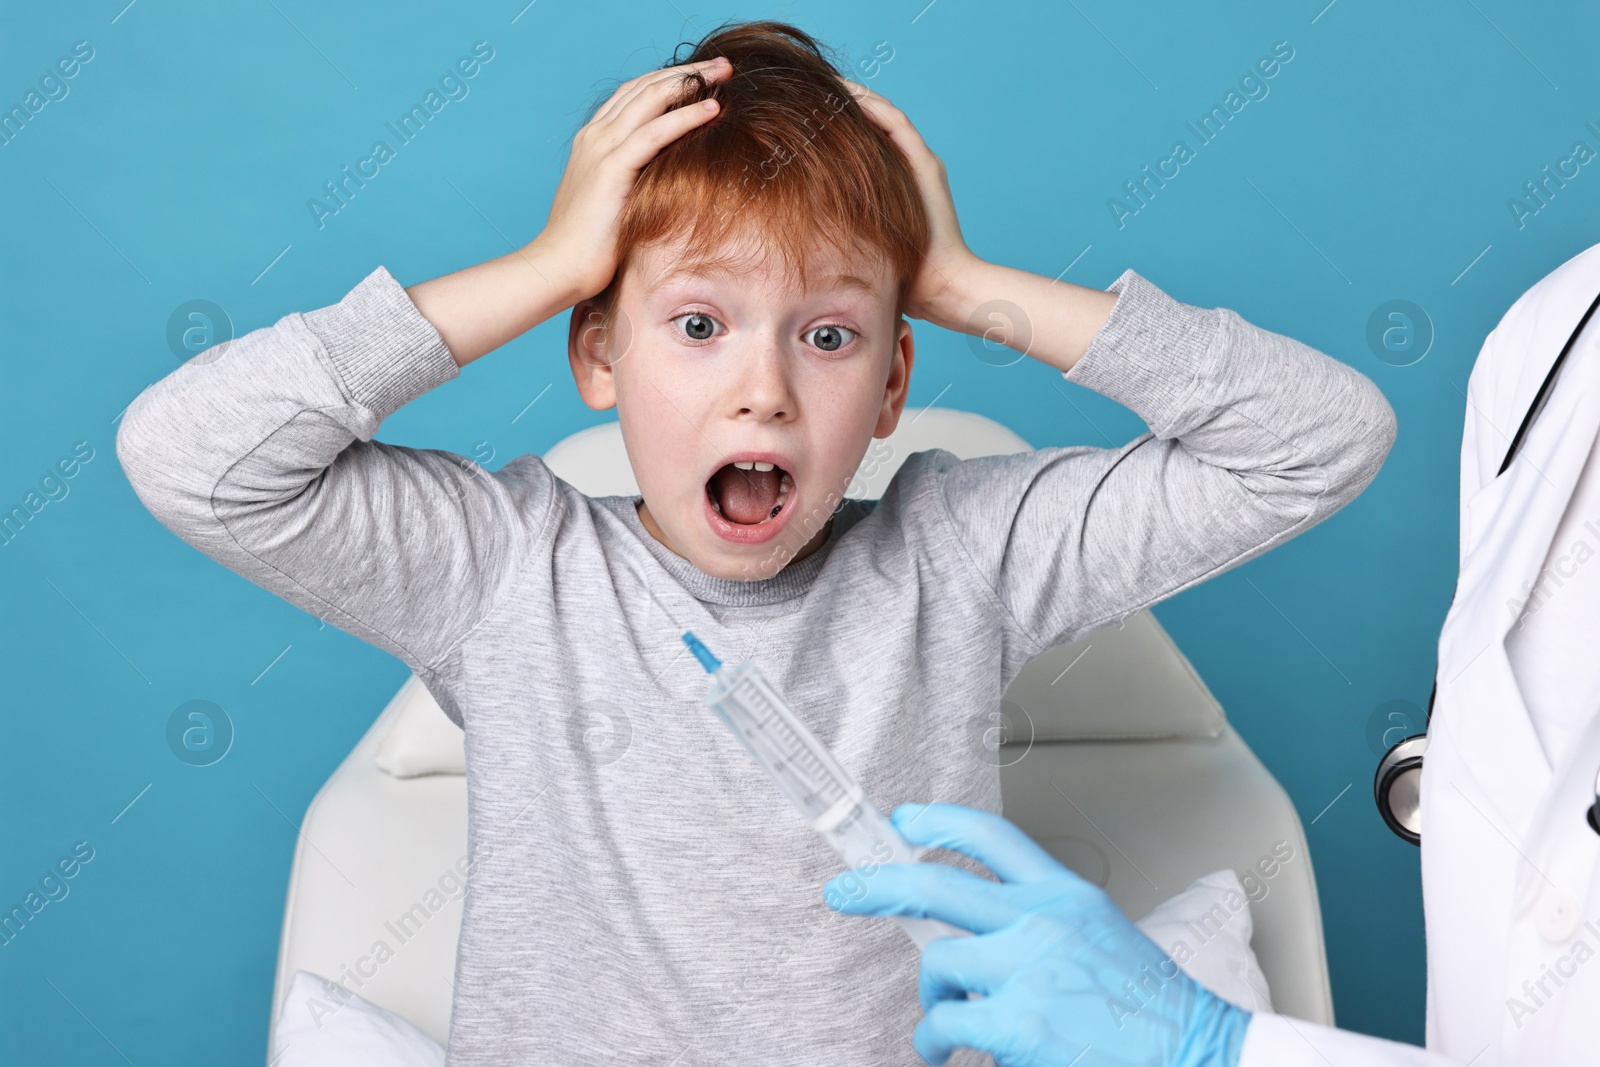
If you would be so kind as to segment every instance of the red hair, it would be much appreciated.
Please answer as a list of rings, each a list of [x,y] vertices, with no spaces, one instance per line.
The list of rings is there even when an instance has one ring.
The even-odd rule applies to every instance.
[[[684,74],[680,106],[715,97],[721,108],[715,117],[668,144],[643,168],[622,212],[617,248],[618,268],[609,286],[594,299],[607,316],[632,252],[643,244],[687,237],[687,266],[738,265],[741,236],[778,253],[785,268],[805,287],[814,242],[832,243],[842,254],[874,254],[887,263],[896,281],[896,310],[899,314],[929,244],[929,226],[923,202],[907,159],[849,93],[837,68],[814,38],[789,24],[768,20],[724,23],[695,44],[687,58],[672,57],[663,67],[726,56],[733,74],[715,84],[692,72]]]

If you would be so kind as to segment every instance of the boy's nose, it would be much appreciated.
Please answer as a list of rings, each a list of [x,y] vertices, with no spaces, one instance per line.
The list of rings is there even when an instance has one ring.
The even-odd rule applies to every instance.
[[[787,356],[780,341],[764,339],[758,344],[752,345],[740,361],[744,368],[738,377],[735,398],[740,416],[749,415],[762,420],[793,418],[795,411],[795,402]]]

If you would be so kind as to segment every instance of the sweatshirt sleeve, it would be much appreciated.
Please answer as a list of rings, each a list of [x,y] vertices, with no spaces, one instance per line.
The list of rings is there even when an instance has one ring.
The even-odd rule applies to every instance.
[[[507,465],[522,474],[490,473],[455,453],[392,446],[372,439],[383,419],[407,402],[461,373],[442,338],[388,271],[379,266],[335,305],[293,314],[196,356],[138,394],[123,416],[116,438],[117,455],[139,499],[163,525],[212,559],[318,617],[392,653],[423,677],[492,607],[509,582],[552,503],[553,487],[540,464]]]
[[[1145,419],[1150,431],[1119,448],[1057,447],[963,461],[943,451],[930,455],[950,551],[962,555],[1029,657],[1172,595],[1286,541],[1341,508],[1374,478],[1396,435],[1394,413],[1373,383],[1351,368],[1286,336],[1255,327],[1228,309],[1203,309],[1176,301],[1130,269],[1109,288],[1119,297],[1082,358],[1063,376],[1123,404]]]

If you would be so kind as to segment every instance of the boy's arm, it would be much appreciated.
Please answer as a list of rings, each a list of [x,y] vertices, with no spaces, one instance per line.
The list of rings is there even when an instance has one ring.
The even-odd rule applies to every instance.
[[[384,418],[416,396],[459,375],[462,366],[606,286],[616,273],[618,216],[639,171],[663,145],[710,119],[716,108],[675,106],[688,73],[712,82],[731,75],[725,59],[654,70],[625,83],[577,134],[544,230],[528,247],[406,290],[381,266],[336,305],[288,317],[194,358],[141,393],[125,412],[116,442],[119,458],[140,499],[168,528],[221,563],[301,607],[398,656],[420,674],[432,670],[460,638],[488,614],[533,551],[549,544],[555,481],[541,462],[516,463],[493,475],[450,452],[402,448],[371,440]]]
[[[570,263],[562,254],[545,246],[549,238],[543,235],[522,248],[491,260],[406,288],[405,292],[418,311],[434,326],[460,368],[521,335],[589,294],[573,287]]]
[[[553,501],[553,481],[538,464],[523,466],[521,478],[492,474],[453,453],[398,447],[371,440],[384,418],[415,397],[461,374],[448,346],[387,270],[380,266],[336,304],[283,319],[198,355],[140,393],[125,412],[117,436],[118,458],[141,501],[168,529],[225,566],[319,617],[393,653],[424,674],[489,610],[535,544]]]
[[[1350,501],[1375,475],[1396,435],[1394,414],[1377,388],[1358,372],[1288,337],[1257,328],[1230,311],[1182,305],[1129,269],[1104,293],[987,263],[972,253],[962,238],[945,168],[903,112],[867,87],[847,82],[861,106],[887,132],[909,161],[928,212],[931,241],[908,298],[907,314],[1005,343],[1056,368],[1066,377],[1127,406],[1144,418],[1152,432],[1116,449],[1060,448],[960,462],[946,451],[928,454],[936,526],[944,535],[930,548],[968,560],[984,594],[993,596],[1031,655],[1155,602],[1290,538]]]
[[[958,462],[947,453],[936,455],[938,496],[952,550],[963,555],[1035,654],[1154,603],[1289,539],[1345,505],[1374,477],[1395,437],[1394,414],[1378,389],[1361,373],[1293,339],[1256,327],[1228,309],[1205,309],[1178,302],[1129,269],[1108,290],[1117,295],[1109,315],[1063,376],[1130,407],[1152,431],[1117,449],[1059,448]],[[1068,353],[1072,343],[1035,333],[1035,342]]]

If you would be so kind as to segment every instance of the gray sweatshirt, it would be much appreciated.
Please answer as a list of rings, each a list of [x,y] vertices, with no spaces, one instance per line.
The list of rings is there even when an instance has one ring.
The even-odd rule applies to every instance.
[[[453,454],[374,441],[385,416],[461,373],[440,335],[381,266],[334,305],[285,317],[181,366],[137,396],[118,429],[117,454],[141,502],[176,535],[256,584],[402,659],[465,731],[472,868],[457,954],[449,1065],[921,1065],[909,1038],[919,1018],[916,948],[889,919],[843,916],[826,907],[820,889],[840,865],[701,701],[709,680],[678,636],[683,623],[726,661],[753,660],[886,813],[902,802],[942,800],[1000,812],[999,769],[972,744],[972,728],[1031,657],[1164,598],[1281,543],[1333,513],[1371,481],[1394,439],[1394,414],[1363,375],[1293,339],[1252,326],[1232,311],[1181,304],[1130,269],[1113,284],[1116,305],[1067,378],[1133,409],[1151,430],[1120,448],[1062,447],[963,461],[937,448],[907,456],[880,501],[846,500],[820,550],[763,581],[710,577],[648,535],[629,496],[590,498],[554,476],[538,455],[520,455],[492,474]],[[950,1064],[988,1062],[965,1049]]]

